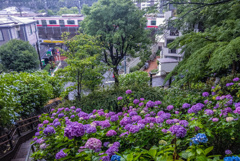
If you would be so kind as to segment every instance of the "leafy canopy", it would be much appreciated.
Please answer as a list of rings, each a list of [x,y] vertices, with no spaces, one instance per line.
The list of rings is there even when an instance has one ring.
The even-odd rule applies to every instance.
[[[8,42],[0,47],[0,56],[1,62],[3,66],[3,69],[6,71],[12,70],[13,71],[18,71],[34,70],[39,68],[39,60],[38,55],[35,49],[28,43],[30,42],[25,42],[21,40],[15,40],[15,39]]]

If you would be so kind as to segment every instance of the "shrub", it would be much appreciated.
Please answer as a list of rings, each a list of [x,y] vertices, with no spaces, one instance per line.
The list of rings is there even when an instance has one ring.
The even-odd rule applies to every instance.
[[[51,66],[52,65],[48,64],[42,69],[48,72],[50,71]]]
[[[141,69],[137,66],[130,68],[130,72],[134,72],[139,70]]]
[[[148,86],[149,78],[148,73],[143,71],[137,71],[124,75],[120,75],[119,79],[119,83],[120,85],[125,87],[138,86],[142,87],[143,86]]]

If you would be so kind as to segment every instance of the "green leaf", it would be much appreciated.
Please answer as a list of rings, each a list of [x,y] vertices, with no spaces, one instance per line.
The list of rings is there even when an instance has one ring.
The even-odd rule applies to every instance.
[[[208,148],[204,150],[204,154],[205,156],[210,152],[213,150],[213,146],[209,147]]]

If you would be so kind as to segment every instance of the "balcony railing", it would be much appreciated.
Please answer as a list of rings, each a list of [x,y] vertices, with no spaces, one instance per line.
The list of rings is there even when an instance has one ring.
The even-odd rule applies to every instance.
[[[179,36],[179,34],[178,30],[173,30],[171,31],[170,29],[170,36]]]
[[[176,54],[176,49],[170,49],[169,48],[168,53]]]

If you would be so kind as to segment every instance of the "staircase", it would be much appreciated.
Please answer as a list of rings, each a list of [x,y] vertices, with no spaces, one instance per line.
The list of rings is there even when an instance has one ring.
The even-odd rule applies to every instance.
[[[28,155],[28,151],[30,148],[31,144],[29,143],[33,140],[31,139],[27,141],[21,145],[19,149],[15,158],[15,159],[10,160],[13,161],[25,161],[26,159],[27,153]],[[30,158],[29,160],[31,160]]]

